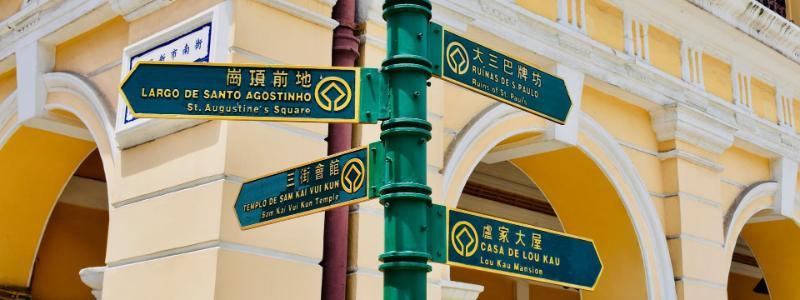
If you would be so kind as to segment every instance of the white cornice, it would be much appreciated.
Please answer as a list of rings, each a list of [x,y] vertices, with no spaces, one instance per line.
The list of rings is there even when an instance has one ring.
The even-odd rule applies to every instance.
[[[108,0],[113,10],[118,14],[123,16],[128,21],[132,21],[153,12],[174,2],[174,0]]]
[[[725,1],[703,0],[689,0],[689,1],[713,14],[739,29],[769,46],[777,51],[800,63],[800,27],[762,5],[758,1],[752,0],[729,0]]]
[[[15,52],[15,44],[40,40],[52,44],[56,44],[73,37],[113,17],[114,13],[107,7],[103,9],[108,0],[39,0],[29,4],[13,15],[0,22],[0,60],[4,60]],[[87,14],[90,18],[84,18]]]
[[[666,141],[675,139],[683,141],[716,153],[721,153],[731,146],[734,141],[735,128],[733,124],[728,124],[716,119],[701,111],[691,108],[684,104],[672,104],[665,106],[662,110],[651,111],[652,125],[658,141]]]

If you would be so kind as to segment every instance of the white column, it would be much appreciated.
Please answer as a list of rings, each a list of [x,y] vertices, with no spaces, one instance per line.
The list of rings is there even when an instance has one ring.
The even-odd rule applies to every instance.
[[[624,27],[624,44],[626,53],[630,55],[635,56],[634,49],[634,45],[633,28],[632,18],[630,14],[624,11],[623,21]],[[682,58],[683,60],[683,53]]]
[[[785,98],[783,90],[781,87],[777,87],[775,101],[777,109],[777,117],[779,126],[786,126],[787,122]]]
[[[17,80],[18,86],[17,93],[18,117],[20,121],[24,122],[47,115],[44,107],[47,95],[47,90],[44,82],[43,75],[48,72],[52,71],[54,64],[54,48],[36,41],[18,46],[16,50],[16,58]]]
[[[779,187],[775,197],[779,206],[779,213],[784,216],[791,219],[794,218],[794,210],[795,208],[794,201],[797,191],[797,182],[798,162],[785,157],[775,159],[771,162],[772,166],[773,176]]]
[[[566,2],[570,0],[558,0],[557,8],[558,14],[558,21],[563,24],[567,24],[569,23],[568,19],[568,15],[567,11],[568,7],[568,2]]]
[[[587,31],[586,15],[585,6],[585,0],[580,0],[580,10],[579,8],[580,13],[581,27],[582,30],[585,34]]]
[[[649,28],[649,24],[645,23],[643,25],[642,23],[643,31],[643,38],[642,36],[643,41],[642,42],[644,46],[643,49],[643,54],[642,58],[647,62],[649,63],[650,61],[649,46],[649,32],[648,34]]]
[[[530,298],[530,289],[529,291],[530,286],[528,282],[523,280],[515,280],[515,294],[516,300],[529,300]]]
[[[680,52],[681,56],[681,61],[682,79],[685,81],[689,82],[691,81],[690,76],[690,69],[689,48],[687,43],[685,40],[681,42],[681,48]]]

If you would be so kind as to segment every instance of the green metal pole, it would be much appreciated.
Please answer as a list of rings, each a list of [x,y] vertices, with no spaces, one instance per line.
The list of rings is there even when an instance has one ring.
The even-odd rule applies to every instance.
[[[387,23],[387,59],[382,63],[389,93],[389,119],[381,124],[381,139],[385,145],[387,169],[385,183],[380,190],[380,201],[385,207],[385,252],[379,257],[383,263],[380,268],[384,275],[384,300],[417,300],[426,299],[426,277],[431,268],[427,263],[430,258],[427,245],[428,215],[431,205],[431,189],[427,185],[426,171],[427,159],[426,143],[431,137],[431,125],[426,119],[427,80],[431,77],[431,63],[426,57],[428,42],[427,36],[432,4],[427,0],[386,0],[383,6],[383,16]]]

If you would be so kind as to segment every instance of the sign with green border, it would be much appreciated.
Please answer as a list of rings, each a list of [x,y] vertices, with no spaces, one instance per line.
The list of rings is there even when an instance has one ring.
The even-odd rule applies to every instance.
[[[378,70],[370,69],[339,67],[314,67],[283,65],[153,62],[139,62],[123,81],[120,90],[133,115],[138,118],[171,118],[309,122],[346,123],[376,123],[380,107],[378,103],[382,86]]]
[[[353,149],[260,177],[249,180],[243,183],[234,206],[235,211],[241,227],[245,229],[261,226],[364,201],[374,197],[377,193],[378,184],[382,182],[381,174],[382,164],[377,163],[383,154],[382,144],[374,143],[369,145]]]
[[[593,240],[589,239],[480,214],[450,208],[447,213],[447,239],[446,262],[450,265],[576,288],[593,291],[602,272],[603,267]]]
[[[440,25],[432,23],[430,35],[431,36],[429,58],[433,63],[433,74],[445,80],[536,115],[560,124],[564,124],[572,104],[563,79],[557,77],[532,66],[520,60],[449,31]]]

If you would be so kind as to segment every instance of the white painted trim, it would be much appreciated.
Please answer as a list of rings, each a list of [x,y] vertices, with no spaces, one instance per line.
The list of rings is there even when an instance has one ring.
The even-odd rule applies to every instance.
[[[37,41],[33,41],[26,44],[17,44],[16,57],[17,66],[16,70],[17,84],[17,92],[20,99],[24,99],[24,101],[18,101],[18,117],[19,121],[25,123],[33,119],[44,117],[48,114],[44,108],[47,98],[47,91],[44,84],[43,74],[52,70],[55,62],[55,48]]]
[[[795,212],[795,200],[797,193],[798,161],[788,158],[783,157],[771,160],[772,176],[779,186],[775,196],[776,210],[781,215],[788,218],[794,218]]]
[[[443,279],[439,282],[442,290],[442,300],[476,300],[479,295],[484,289],[484,287],[480,285],[467,283],[463,282],[453,281]]]
[[[692,107],[689,104],[677,103],[676,104],[664,106],[662,109],[651,111],[652,125],[658,141],[667,141],[675,139],[681,140],[715,153],[721,153],[727,149],[733,144],[736,131],[736,126],[714,117],[704,112]]]
[[[0,130],[9,120],[9,119],[17,113],[17,93],[15,90],[0,103]],[[11,125],[11,126],[7,132],[0,132],[0,150],[3,148],[8,140],[13,134],[19,126],[21,126],[19,122]]]
[[[628,203],[635,202],[641,210],[642,220],[646,223],[631,222],[637,234],[645,268],[654,271],[659,278],[652,278],[651,272],[646,272],[649,299],[677,299],[674,278],[671,261],[666,240],[662,238],[665,234],[662,224],[645,185],[635,166],[612,135],[605,130],[602,126],[586,114],[581,115],[581,131],[599,146],[606,154],[613,165],[632,192],[634,199],[628,199],[625,194],[618,192],[629,215],[635,215]],[[622,185],[612,174],[608,166],[602,164],[584,145],[579,145],[583,152],[591,157],[617,189]],[[651,253],[655,258],[656,266],[650,265],[650,261],[646,258],[646,253]],[[654,295],[655,285],[654,281],[659,281],[661,295]],[[650,243],[644,243],[641,239],[648,239]]]
[[[734,0],[724,1],[702,0],[690,0],[690,2],[718,17],[726,22],[781,53],[796,62],[800,62],[800,27],[792,22],[765,7],[756,0]]]
[[[106,5],[108,0],[47,0],[45,1],[36,1],[34,5],[29,5],[4,20],[0,20],[0,60],[4,60],[14,53],[16,45],[25,44],[45,40],[47,44],[55,45],[72,38],[116,16]]]
[[[230,62],[230,48],[232,44],[232,5],[230,1],[226,1],[204,11],[179,23],[158,32],[126,47],[123,51],[121,62],[121,81],[126,76],[130,69],[130,61],[131,57],[208,23],[212,23],[209,59],[210,62]],[[129,124],[124,124],[125,103],[119,95],[118,100],[116,124],[115,139],[120,149],[126,149],[140,144],[205,122],[204,120],[139,119]]]
[[[331,30],[338,26],[338,22],[334,20],[329,16],[322,15],[312,11],[304,7],[285,0],[256,0],[258,2],[285,12],[326,28]]]
[[[657,155],[658,159],[662,161],[673,158],[679,158],[685,160],[694,164],[698,166],[710,169],[716,172],[721,172],[724,170],[724,166],[711,160],[707,159],[703,157],[690,152],[678,149],[673,149],[668,151],[663,152],[659,152]]]
[[[565,26],[537,15],[513,3],[498,1],[493,5],[506,8],[503,12],[507,15],[502,23],[495,18],[478,18],[486,14],[492,15],[496,12],[484,11],[478,0],[433,0],[437,12],[456,16],[461,20],[466,20],[476,28],[498,36],[512,44],[523,48],[548,60],[544,65],[556,62],[569,66],[587,75],[589,85],[609,87],[603,91],[616,90],[615,94],[630,95],[621,99],[651,111],[660,106],[681,102],[696,109],[698,113],[730,127],[738,139],[745,140],[754,137],[767,136],[776,138],[761,138],[753,145],[779,156],[800,156],[800,135],[789,132],[735,105],[685,81],[680,80],[658,70],[646,63],[638,63],[628,55],[615,50],[574,30],[567,30]],[[733,60],[739,57],[770,56],[759,63],[757,67],[776,74],[775,78],[794,78],[800,75],[800,66],[778,60],[765,50],[751,44],[763,45],[756,41],[741,41],[743,45],[732,45],[729,37],[742,34],[726,25],[719,29],[715,23],[720,21],[713,18],[709,19],[706,13],[688,3],[671,2],[658,6],[659,12],[663,10],[665,14],[653,14],[651,6],[644,7],[639,3],[611,1],[626,10],[632,7],[637,16],[647,20],[651,25],[674,29],[683,40],[695,40],[704,42],[698,47],[709,53],[721,53],[718,57],[729,57]],[[668,18],[664,16],[678,16],[683,21],[689,14],[693,21],[692,25],[710,23],[699,27],[686,24],[673,24],[677,18]],[[697,28],[707,28],[716,34],[709,36],[698,36]],[[716,40],[721,37],[725,37],[725,43]]]
[[[748,215],[743,215],[745,209],[747,209],[752,202],[763,197],[774,196],[777,192],[779,187],[778,183],[772,181],[755,184],[749,187],[740,194],[732,207],[733,211],[726,216],[726,226],[724,230],[726,242],[725,249],[731,249],[736,246],[736,242],[739,232],[734,232],[734,226],[742,220],[747,220],[760,210],[752,212]],[[769,206],[762,209],[770,209],[777,213],[778,209],[774,200]]]
[[[44,73],[43,79],[48,92],[62,92],[71,94],[88,103],[100,124],[105,132],[91,132],[94,137],[102,136],[113,144],[113,126],[114,114],[108,104],[99,91],[98,92],[87,79],[71,73],[61,72]],[[73,108],[61,107],[60,108],[71,112],[77,116],[81,115]]]
[[[174,2],[174,0],[109,0],[112,9],[118,14],[123,16],[126,21],[130,22],[145,16]]]
[[[227,250],[256,255],[312,266],[319,267],[319,258],[309,257],[277,250],[264,248],[232,242],[213,240],[176,248],[168,249],[149,254],[117,260],[107,263],[107,271],[132,265],[167,259],[176,256],[189,254],[201,251],[211,251],[217,249]]]

